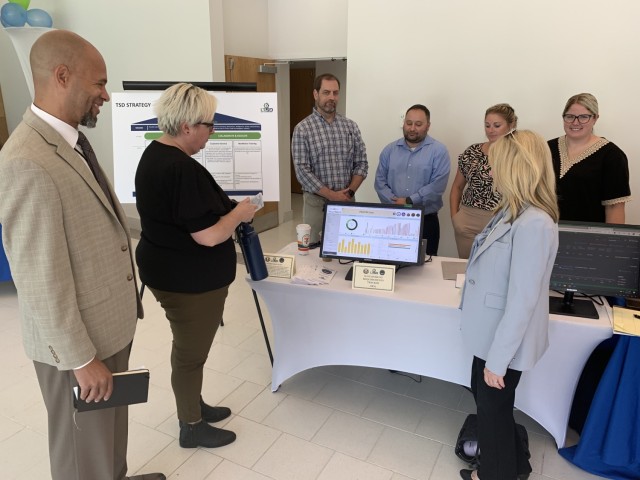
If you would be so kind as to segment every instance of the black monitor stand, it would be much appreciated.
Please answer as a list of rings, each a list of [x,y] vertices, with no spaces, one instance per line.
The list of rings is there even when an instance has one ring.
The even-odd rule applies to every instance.
[[[345,277],[345,280],[350,281],[352,281],[353,275],[353,266],[351,266],[348,271]]]
[[[598,313],[591,299],[586,300],[574,299],[574,291],[565,291],[563,298],[549,296],[549,313],[561,315],[582,317],[587,318],[598,319],[599,317]]]

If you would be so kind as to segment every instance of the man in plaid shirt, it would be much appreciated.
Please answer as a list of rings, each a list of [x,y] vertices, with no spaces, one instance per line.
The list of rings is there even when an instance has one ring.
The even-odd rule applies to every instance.
[[[368,168],[366,148],[357,125],[354,121],[336,113],[340,88],[340,81],[333,74],[322,74],[315,79],[313,93],[315,101],[313,112],[296,126],[293,133],[291,149],[296,175],[303,188],[303,222],[311,225],[311,243],[319,242],[319,234],[322,227],[324,205],[328,201],[354,201],[355,192],[367,176]]]

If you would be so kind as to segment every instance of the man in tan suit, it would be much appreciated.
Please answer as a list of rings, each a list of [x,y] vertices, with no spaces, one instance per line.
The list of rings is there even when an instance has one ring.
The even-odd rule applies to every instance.
[[[72,32],[57,30],[43,34],[33,45],[30,57],[35,89],[34,101],[0,153],[0,219],[3,241],[18,293],[25,351],[33,361],[48,413],[50,462],[53,480],[114,480],[131,479],[160,480],[166,477],[160,473],[128,477],[126,460],[128,415],[126,406],[74,414],[72,387],[79,384],[85,402],[98,402],[109,399],[113,389],[112,373],[127,370],[131,345],[137,321],[143,314],[137,288],[129,234],[124,213],[92,150],[78,126],[94,127],[102,104],[108,101],[106,66],[100,53],[87,41]]]

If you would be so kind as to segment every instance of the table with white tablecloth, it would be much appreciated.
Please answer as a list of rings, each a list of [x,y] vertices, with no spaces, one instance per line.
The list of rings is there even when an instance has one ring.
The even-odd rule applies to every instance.
[[[402,268],[396,272],[395,292],[353,290],[350,282],[343,279],[350,265],[341,265],[335,260],[327,264],[319,258],[317,249],[306,256],[296,255],[297,265],[316,264],[336,269],[337,273],[329,284],[320,286],[294,285],[289,279],[271,278],[259,281],[246,280],[266,304],[273,326],[274,358],[271,390],[276,391],[283,382],[297,373],[313,367],[329,365],[355,365],[404,371],[469,386],[472,355],[464,348],[460,327],[460,291],[452,280],[443,280],[441,262],[459,259],[436,257],[425,265]],[[555,439],[558,446],[564,446],[569,414],[576,385],[584,364],[595,346],[612,334],[609,306],[597,306],[600,319],[550,315],[549,348],[533,370],[523,373],[516,395],[516,406],[543,426]],[[296,244],[289,244],[280,253],[296,253]]]

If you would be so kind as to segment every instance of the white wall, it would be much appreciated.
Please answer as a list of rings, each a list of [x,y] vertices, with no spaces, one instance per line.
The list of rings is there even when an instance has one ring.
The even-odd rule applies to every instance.
[[[261,58],[270,58],[268,45],[269,39],[268,31],[269,27],[267,0],[222,0],[224,16],[224,36],[225,54]]]
[[[304,0],[268,0],[269,47],[269,57],[276,59],[300,59],[341,58],[347,56],[347,10],[348,0],[324,0],[320,1]]]
[[[640,5],[635,2],[602,2],[594,0],[539,0],[535,2],[515,2],[507,0],[451,0],[446,2],[395,0],[391,9],[388,0],[349,0],[348,21],[348,73],[350,94],[347,106],[348,116],[358,122],[366,142],[370,165],[369,177],[359,192],[359,200],[378,201],[372,185],[379,153],[386,144],[401,136],[399,116],[413,103],[425,103],[433,113],[430,135],[446,144],[452,158],[451,183],[458,156],[469,144],[484,140],[483,115],[487,107],[499,102],[508,102],[514,107],[519,118],[519,128],[534,129],[546,138],[553,138],[564,134],[561,115],[565,102],[571,95],[585,91],[593,93],[599,99],[601,116],[595,131],[623,148],[629,158],[632,193],[637,200],[627,204],[627,222],[640,224],[640,169],[637,164],[640,153],[635,115],[640,109],[637,91],[640,80],[640,36],[636,21],[640,16]],[[440,215],[442,235],[439,254],[457,256],[450,219],[447,189],[444,208]]]
[[[223,0],[210,0],[210,29],[211,39],[212,61],[212,80],[215,82],[225,82],[225,66],[224,57],[225,53],[224,48],[225,44],[224,35],[224,13],[223,15],[224,5]]]
[[[291,220],[293,216],[291,197],[290,142],[289,136],[290,114],[290,72],[289,65],[278,65],[276,77],[276,90],[278,93],[278,117],[279,133],[278,137],[279,151],[279,185],[280,189],[279,216],[279,222]]]
[[[225,54],[248,57],[273,59],[268,49],[269,37],[269,19],[268,10],[271,4],[266,0],[222,0],[224,15],[224,39]],[[280,223],[293,217],[291,202],[290,180],[289,115],[289,65],[277,65],[278,71],[276,75],[276,90],[278,94],[279,157],[280,183],[280,197],[278,213]]]

